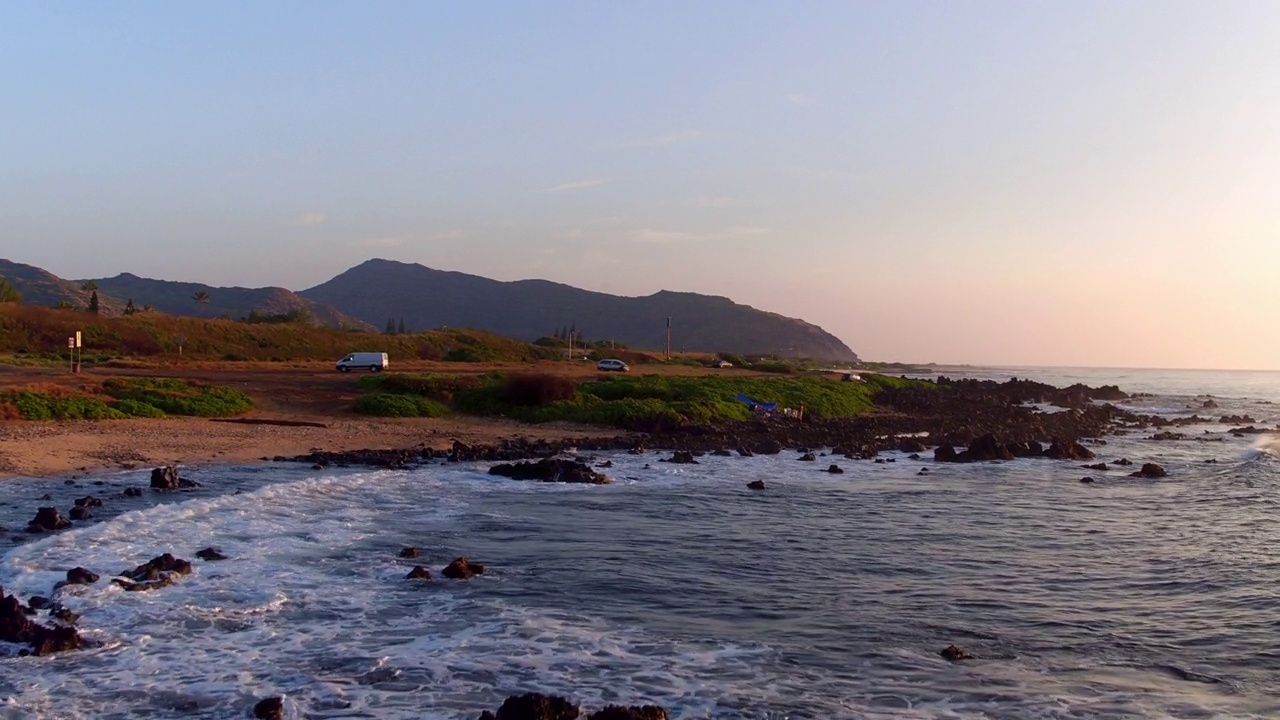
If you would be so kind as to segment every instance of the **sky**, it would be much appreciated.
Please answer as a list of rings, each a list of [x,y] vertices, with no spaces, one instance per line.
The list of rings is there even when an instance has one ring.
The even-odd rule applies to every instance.
[[[538,277],[614,294],[645,295],[664,289],[712,294],[819,324],[869,360],[981,364],[1280,369],[1280,2],[1088,2],[494,2],[0,2],[0,256],[71,278],[132,274],[217,285],[311,287],[373,256],[509,280]]]

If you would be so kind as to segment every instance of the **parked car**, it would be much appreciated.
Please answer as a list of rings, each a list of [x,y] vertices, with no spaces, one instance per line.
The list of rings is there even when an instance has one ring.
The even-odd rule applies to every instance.
[[[372,372],[379,372],[388,368],[388,357],[387,353],[369,352],[353,352],[336,362],[336,369],[344,373],[356,369],[366,369]]]
[[[712,362],[711,366],[714,368],[731,368],[734,366],[731,362],[721,359],[717,359]]]
[[[597,370],[605,372],[611,371],[624,372],[629,371],[629,366],[623,361],[616,359],[602,359],[597,364]]]

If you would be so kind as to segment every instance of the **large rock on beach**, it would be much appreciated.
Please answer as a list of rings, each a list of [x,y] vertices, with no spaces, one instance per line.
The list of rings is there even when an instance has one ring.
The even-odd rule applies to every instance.
[[[583,483],[590,484],[607,484],[611,482],[607,476],[596,472],[587,464],[579,461],[559,458],[545,458],[536,462],[521,462],[510,464],[501,464],[493,466],[489,469],[489,474],[520,480],[532,480],[546,482]]]
[[[691,451],[685,450],[678,450],[673,452],[672,458],[663,461],[675,464],[698,464],[698,462]]]
[[[485,569],[484,565],[468,561],[465,557],[458,557],[442,570],[442,574],[447,578],[454,579],[467,579],[484,573]]]
[[[150,480],[151,489],[166,491],[201,487],[197,482],[180,477],[178,468],[171,466],[153,469]]]
[[[754,454],[767,455],[775,455],[781,453],[783,449],[782,443],[776,439],[772,438],[764,438],[755,442],[750,449]]]

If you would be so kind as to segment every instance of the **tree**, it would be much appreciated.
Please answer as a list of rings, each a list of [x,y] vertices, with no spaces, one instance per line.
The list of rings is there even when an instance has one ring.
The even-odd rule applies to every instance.
[[[386,334],[391,335],[395,334],[395,327],[394,322],[392,318],[388,318],[388,320],[384,332]]]
[[[4,277],[0,277],[0,303],[16,303],[21,304],[22,297],[18,290]]]
[[[138,308],[134,304],[133,300],[131,298],[127,300],[127,303],[123,311],[123,315],[132,315],[138,313]]]
[[[210,299],[208,292],[202,290],[195,293],[192,297],[193,301],[197,304],[198,307],[207,306]]]
[[[81,283],[81,289],[86,292],[93,292],[97,290],[98,286],[94,280],[86,280]]]
[[[406,328],[403,317],[401,317],[398,326],[397,330],[397,334],[406,334]]]
[[[96,290],[93,290],[88,305],[87,311],[92,314],[98,314],[100,310],[99,303],[99,299]]]

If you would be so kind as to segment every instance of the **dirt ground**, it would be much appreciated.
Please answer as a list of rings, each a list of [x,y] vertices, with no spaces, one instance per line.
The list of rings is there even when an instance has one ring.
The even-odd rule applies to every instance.
[[[113,367],[94,367],[76,375],[64,368],[0,365],[0,390],[57,386],[73,389],[92,389],[109,377],[130,376],[174,377],[226,385],[250,395],[257,408],[246,418],[311,423],[322,427],[235,424],[195,418],[138,419],[114,421],[39,422],[0,419],[0,477],[74,474],[110,468],[182,463],[243,462],[279,455],[297,455],[319,449],[337,451],[371,448],[449,447],[455,439],[467,443],[490,443],[512,437],[556,439],[615,435],[614,430],[561,424],[526,425],[499,418],[399,419],[370,418],[352,413],[360,373],[339,374],[330,362],[258,363],[136,361]],[[394,363],[390,371],[478,374],[494,371],[544,373],[582,379],[598,376],[594,362],[547,362],[537,363],[488,364],[425,362]],[[633,366],[634,374],[698,375],[712,373],[750,374],[740,369],[713,369],[684,366]]]

